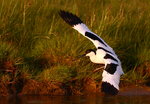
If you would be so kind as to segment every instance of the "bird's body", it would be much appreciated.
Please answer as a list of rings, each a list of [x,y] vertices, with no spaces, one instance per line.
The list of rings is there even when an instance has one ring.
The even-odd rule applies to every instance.
[[[64,21],[70,25],[76,30],[80,33],[85,37],[87,38],[95,45],[96,49],[96,50],[91,49],[86,52],[86,56],[89,56],[90,60],[94,63],[99,64],[104,64],[104,70],[102,74],[102,85],[101,89],[103,93],[104,92],[108,94],[114,95],[118,93],[119,87],[120,77],[123,73],[120,60],[118,58],[113,49],[102,39],[97,35],[88,29],[88,27],[75,15],[71,13],[63,11],[60,11],[59,13],[61,17],[62,17]]]

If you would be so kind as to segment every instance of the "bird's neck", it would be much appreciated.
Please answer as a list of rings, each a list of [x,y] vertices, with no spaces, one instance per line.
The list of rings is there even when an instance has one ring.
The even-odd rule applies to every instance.
[[[90,59],[93,63],[97,63],[97,58],[96,54],[93,53],[90,57]]]

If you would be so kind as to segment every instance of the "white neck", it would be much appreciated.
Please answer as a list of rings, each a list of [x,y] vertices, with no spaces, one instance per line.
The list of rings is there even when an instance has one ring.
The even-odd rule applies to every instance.
[[[90,56],[90,60],[94,63],[97,63],[97,60],[96,55],[92,55],[94,56]]]
[[[95,53],[93,52],[88,53],[86,56],[89,56],[90,60],[94,63],[97,63],[97,57]]]

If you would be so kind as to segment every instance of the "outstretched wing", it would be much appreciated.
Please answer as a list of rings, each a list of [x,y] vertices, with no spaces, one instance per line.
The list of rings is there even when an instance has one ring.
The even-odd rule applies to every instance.
[[[120,61],[117,57],[118,56],[112,55],[107,53],[104,58],[105,65],[102,76],[102,80],[101,91],[106,93],[109,94],[116,95],[118,93],[119,87],[120,77],[123,73]]]
[[[72,26],[72,27],[80,33],[91,41],[92,41],[96,48],[101,47],[102,47],[107,50],[111,51],[113,54],[114,52],[110,46],[109,45],[108,46],[106,42],[97,35],[89,30],[87,26],[83,23],[81,19],[75,15],[71,13],[64,11],[61,10],[59,13],[59,14],[65,22]]]

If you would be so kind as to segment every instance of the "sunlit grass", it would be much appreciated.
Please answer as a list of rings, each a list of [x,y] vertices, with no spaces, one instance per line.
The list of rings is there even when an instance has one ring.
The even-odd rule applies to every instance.
[[[138,74],[133,71],[139,64],[146,62],[150,60],[150,19],[150,2],[147,0],[139,1],[141,0],[128,0],[124,1],[116,0],[88,0],[88,2],[83,0],[71,0],[73,1],[65,0],[28,0],[24,1],[20,0],[3,0],[0,4],[0,60],[6,58],[6,53],[8,59],[17,60],[15,64],[20,72],[29,73],[30,77],[35,79],[42,80],[50,80],[65,81],[70,79],[75,78],[81,79],[85,77],[91,77],[94,79],[101,79],[101,72],[96,74],[92,74],[92,70],[96,68],[87,58],[79,59],[78,60],[77,56],[83,54],[86,49],[95,47],[86,39],[80,34],[74,30],[69,26],[59,17],[58,12],[61,9],[72,12],[79,16],[87,25],[92,31],[96,33],[104,39],[115,51],[121,60],[124,72],[125,72],[125,79],[131,79],[135,80],[139,78],[143,80],[149,76],[138,76]]]

